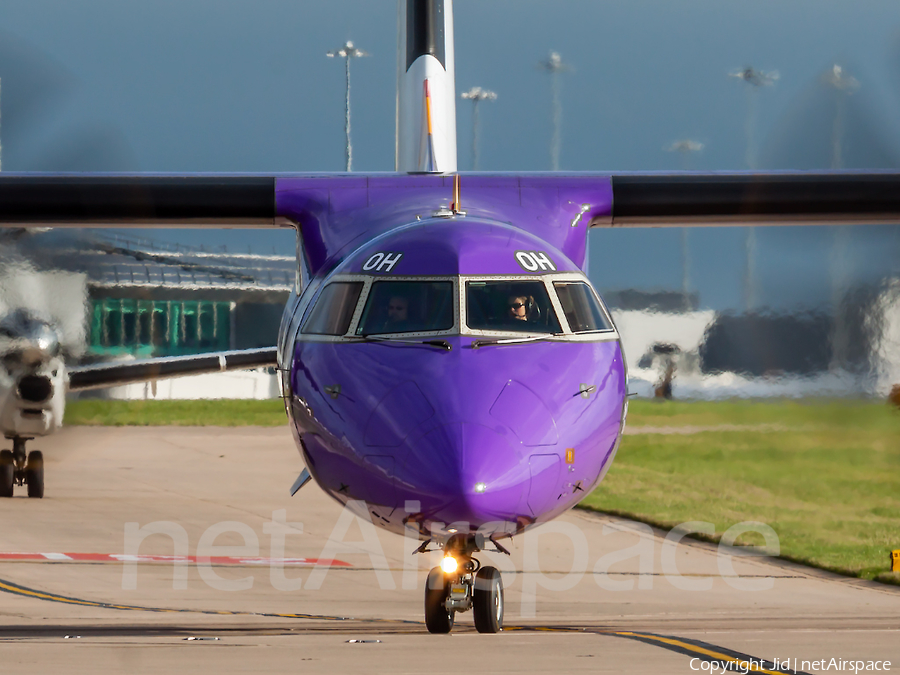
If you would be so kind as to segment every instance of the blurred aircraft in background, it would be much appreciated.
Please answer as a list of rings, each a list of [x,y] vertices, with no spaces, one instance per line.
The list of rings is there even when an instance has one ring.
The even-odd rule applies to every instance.
[[[11,497],[15,486],[27,487],[28,497],[41,498],[44,492],[43,456],[40,450],[26,451],[26,442],[54,433],[62,426],[67,393],[165,377],[176,367],[178,374],[192,374],[275,365],[274,350],[237,350],[190,356],[71,366],[85,355],[85,307],[87,300],[85,273],[40,270],[8,250],[4,250],[0,263],[0,432],[11,443],[13,448],[0,450],[0,497]]]
[[[13,443],[13,449],[0,450],[0,497],[11,497],[15,486],[27,486],[28,497],[41,498],[44,493],[43,457],[41,450],[26,451],[26,442],[53,433],[62,426],[67,393],[158,379],[164,377],[275,366],[275,349],[244,350],[67,368],[59,324],[40,317],[33,310],[18,308],[0,318],[0,433]]]

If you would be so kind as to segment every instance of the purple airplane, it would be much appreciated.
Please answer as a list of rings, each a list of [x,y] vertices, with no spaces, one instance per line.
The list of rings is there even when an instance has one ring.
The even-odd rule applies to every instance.
[[[280,175],[3,175],[0,179],[0,223],[7,226],[185,226],[293,227],[297,233],[297,282],[286,307],[276,349],[70,369],[70,390],[233,367],[278,364],[289,423],[307,467],[293,485],[292,495],[312,478],[332,497],[394,533],[414,532],[423,542],[418,550],[443,549],[443,563],[430,572],[425,591],[425,619],[429,632],[450,632],[457,612],[473,610],[477,631],[491,633],[503,628],[503,591],[500,573],[473,557],[487,548],[505,552],[502,540],[564,513],[602,481],[617,451],[627,414],[627,373],[619,336],[611,316],[585,274],[587,232],[590,227],[900,223],[900,173],[669,174],[457,174],[456,165],[452,0],[400,0],[401,28],[397,121],[397,172],[380,174]]]

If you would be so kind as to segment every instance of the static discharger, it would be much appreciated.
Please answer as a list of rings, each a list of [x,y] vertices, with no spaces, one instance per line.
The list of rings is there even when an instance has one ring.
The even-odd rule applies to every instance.
[[[891,572],[900,572],[900,549],[891,551]]]

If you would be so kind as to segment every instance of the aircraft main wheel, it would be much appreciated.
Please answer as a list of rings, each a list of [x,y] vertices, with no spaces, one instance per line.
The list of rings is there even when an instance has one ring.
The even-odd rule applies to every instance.
[[[25,469],[25,480],[27,484],[28,497],[33,498],[42,498],[44,493],[44,478],[43,459],[41,451],[33,451],[29,453]]]
[[[13,497],[13,489],[15,473],[15,466],[12,452],[8,450],[2,450],[0,453],[0,497]]]
[[[501,574],[496,568],[488,566],[479,569],[476,575],[473,597],[474,624],[479,633],[496,633],[502,630],[504,610],[504,595]]]
[[[425,593],[425,620],[427,629],[431,633],[449,633],[454,623],[455,612],[446,609],[445,604],[448,595],[450,583],[439,566],[430,571],[426,582]]]

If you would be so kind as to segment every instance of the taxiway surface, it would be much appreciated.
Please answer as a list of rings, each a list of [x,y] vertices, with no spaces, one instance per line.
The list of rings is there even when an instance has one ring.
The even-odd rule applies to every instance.
[[[89,672],[282,672],[339,673],[544,672],[709,673],[711,663],[739,670],[745,658],[762,659],[761,671],[774,671],[774,659],[809,672],[837,672],[831,661],[891,662],[890,670],[900,670],[900,588],[843,578],[796,565],[689,540],[667,544],[664,534],[628,521],[576,511],[507,544],[513,555],[481,554],[482,563],[497,565],[504,573],[507,630],[497,635],[477,635],[470,614],[459,615],[451,636],[428,635],[421,620],[424,579],[435,558],[410,554],[417,542],[362,525],[311,483],[290,499],[288,489],[303,466],[287,428],[80,428],[31,444],[45,455],[46,498],[29,501],[21,488],[0,506],[0,673]],[[224,557],[211,564],[153,559],[182,553]],[[291,564],[273,569],[255,558],[292,558]],[[334,558],[349,565],[312,568],[307,561]],[[134,535],[138,528],[155,529],[168,534]],[[281,509],[290,526],[274,525]]]

